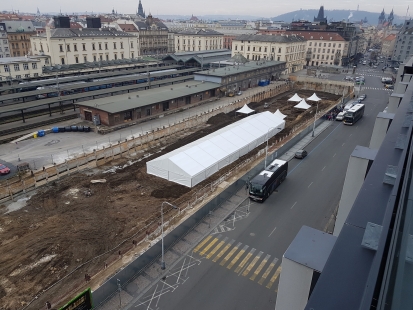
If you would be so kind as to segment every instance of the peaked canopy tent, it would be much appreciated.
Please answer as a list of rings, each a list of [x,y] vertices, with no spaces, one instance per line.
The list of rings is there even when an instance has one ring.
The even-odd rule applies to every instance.
[[[302,99],[300,103],[294,106],[294,108],[304,109],[306,110],[310,108],[311,106],[306,103],[304,99]]]
[[[317,102],[321,100],[321,98],[319,98],[316,94],[315,92],[311,97],[307,98],[308,101],[317,101]]]
[[[236,111],[238,113],[246,114],[250,114],[254,112],[254,110],[250,109],[247,105],[246,103],[242,108]]]
[[[295,95],[286,101],[288,101],[299,102],[303,99],[299,97],[297,93],[295,93]]]
[[[276,112],[274,112],[274,115],[281,118],[281,119],[285,119],[287,116],[282,113],[278,108]]]
[[[192,187],[201,182],[224,167],[228,165],[266,141],[266,139],[273,136],[284,129],[285,121],[281,118],[268,111],[261,113],[252,115],[219,130],[180,148],[147,162],[147,173],[181,184],[188,187]]]

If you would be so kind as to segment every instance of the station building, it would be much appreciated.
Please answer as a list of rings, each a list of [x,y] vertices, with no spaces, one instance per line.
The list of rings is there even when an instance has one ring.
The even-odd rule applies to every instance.
[[[219,95],[219,84],[209,82],[193,81],[171,85],[163,87],[149,89],[133,93],[122,95],[103,98],[79,103],[78,105],[81,118],[88,121],[92,121],[97,125],[101,124],[110,127],[125,124],[143,121],[149,119],[162,116],[164,114],[187,106],[199,104],[202,101]]]

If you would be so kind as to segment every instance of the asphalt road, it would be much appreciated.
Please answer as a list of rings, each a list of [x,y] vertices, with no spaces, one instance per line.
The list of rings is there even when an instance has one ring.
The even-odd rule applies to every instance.
[[[304,160],[293,159],[290,163],[288,178],[263,204],[252,203],[249,214],[236,221],[233,228],[230,220],[220,223],[229,230],[219,232],[201,242],[185,260],[187,265],[189,260],[193,262],[193,267],[187,269],[184,261],[181,272],[178,265],[176,272],[170,273],[166,280],[156,283],[131,309],[179,309],[183,310],[238,309],[274,309],[276,298],[282,256],[303,224],[323,231],[328,225],[330,218],[338,204],[341,194],[349,158],[356,145],[368,146],[376,115],[385,108],[390,92],[384,90],[378,76],[366,77],[366,88],[361,92],[367,94],[365,116],[353,126],[346,126],[339,122],[334,122],[306,148],[309,154]],[[181,284],[173,289],[170,285]],[[381,75],[379,71],[370,73]]]

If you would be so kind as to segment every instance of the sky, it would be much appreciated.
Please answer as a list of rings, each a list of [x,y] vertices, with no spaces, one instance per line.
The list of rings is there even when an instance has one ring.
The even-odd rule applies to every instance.
[[[405,16],[407,8],[410,4],[409,14],[413,9],[413,0],[394,0],[390,1],[386,0],[343,0],[339,1],[333,0],[324,1],[318,5],[314,1],[302,0],[274,1],[263,0],[245,1],[239,0],[164,0],[141,0],[146,13],[151,12],[153,16],[160,15],[231,15],[245,15],[261,17],[273,17],[285,13],[301,9],[317,9],[323,3],[325,10],[341,9],[352,10],[357,10],[357,5],[359,5],[359,10],[379,13],[384,9],[387,15],[393,8],[396,15]],[[111,0],[35,0],[15,0],[2,3],[1,10],[9,11],[14,10],[22,12],[36,12],[38,7],[41,13],[56,12],[60,12],[70,14],[74,12],[111,12],[113,8],[119,13],[135,13],[138,6],[138,0],[123,0],[119,1]]]

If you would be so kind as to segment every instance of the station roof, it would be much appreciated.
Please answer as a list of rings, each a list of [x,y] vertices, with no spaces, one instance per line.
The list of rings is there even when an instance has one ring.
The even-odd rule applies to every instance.
[[[278,65],[285,64],[285,62],[283,61],[268,61],[262,62],[264,61],[253,62],[251,61],[241,65],[233,67],[229,67],[217,68],[210,70],[198,72],[194,74],[195,76],[200,75],[217,76],[221,77],[226,76],[237,74],[244,72],[252,71],[258,69],[263,69],[272,67]]]
[[[82,102],[77,105],[98,109],[110,113],[116,113],[166,101],[183,97],[218,88],[220,85],[216,83],[208,82],[191,81],[183,83],[171,85],[159,88],[155,88],[141,91],[135,94],[134,93],[97,99],[89,102]]]

